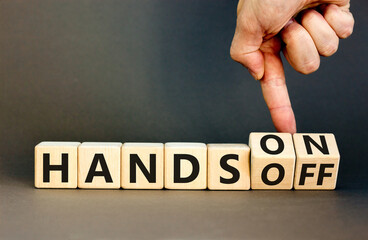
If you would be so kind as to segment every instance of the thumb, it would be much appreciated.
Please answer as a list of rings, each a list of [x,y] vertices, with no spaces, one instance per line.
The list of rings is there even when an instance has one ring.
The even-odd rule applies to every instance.
[[[230,54],[233,60],[238,62],[248,69],[249,73],[257,80],[263,79],[262,78],[264,74],[264,58],[262,52],[258,50],[251,52],[243,52],[233,51],[232,52],[233,48],[232,46]]]
[[[264,58],[263,54],[260,50],[260,47],[263,41],[263,34],[260,27],[256,23],[252,23],[252,19],[244,15],[244,11],[239,11],[235,33],[233,39],[230,50],[230,54],[232,59],[240,63],[249,70],[250,74],[256,79],[259,80],[263,77],[264,73]]]

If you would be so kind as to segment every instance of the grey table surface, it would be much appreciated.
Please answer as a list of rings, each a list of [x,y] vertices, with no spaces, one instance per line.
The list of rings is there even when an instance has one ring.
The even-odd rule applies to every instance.
[[[341,162],[337,189],[333,191],[249,191],[99,190],[65,190],[33,189],[33,147],[42,140],[67,141],[167,142],[171,141],[247,143],[250,131],[274,131],[259,85],[243,68],[230,59],[229,51],[236,20],[236,1],[85,1],[0,1],[0,239],[368,239],[368,180],[367,137],[368,78],[367,58],[368,26],[367,1],[354,0],[351,7],[356,19],[355,32],[351,38],[341,41],[339,52],[329,58],[323,58],[320,69],[316,73],[306,76],[296,73],[289,65],[285,65],[288,86],[298,125],[298,132],[331,132],[335,134],[341,155]]]

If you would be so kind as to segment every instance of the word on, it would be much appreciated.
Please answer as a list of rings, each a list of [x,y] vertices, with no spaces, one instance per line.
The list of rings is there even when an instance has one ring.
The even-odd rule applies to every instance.
[[[251,133],[249,137],[249,146],[245,144],[213,144],[172,142],[168,143],[124,143],[100,142],[42,142],[35,147],[35,188],[55,188],[132,189],[197,189],[224,190],[275,189],[318,189],[322,190],[335,189],[337,178],[340,157],[334,134],[296,134],[292,135],[287,133]]]

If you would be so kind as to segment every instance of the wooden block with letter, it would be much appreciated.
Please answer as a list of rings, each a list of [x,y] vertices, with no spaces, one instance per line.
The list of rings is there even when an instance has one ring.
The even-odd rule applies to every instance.
[[[295,189],[326,190],[331,190],[336,188],[336,184],[340,157],[336,141],[333,134],[305,134],[299,133],[293,135],[296,154],[296,164],[294,186]]]
[[[165,143],[165,188],[170,189],[205,189],[207,186],[207,148],[205,144],[201,143]]]
[[[35,187],[40,188],[77,188],[77,149],[80,144],[79,142],[42,142],[35,146]]]
[[[120,188],[120,178],[121,148],[122,144],[114,142],[115,143],[103,142],[99,143],[95,142],[83,142],[78,148],[78,188],[112,188],[116,189]]]
[[[291,189],[293,186],[295,159],[295,154],[292,135],[288,133],[251,133],[249,139],[249,145],[251,149],[251,189]]]
[[[250,190],[250,162],[249,158],[250,152],[250,148],[245,144],[207,144],[208,164],[208,188],[211,190]]]
[[[164,166],[164,145],[161,143],[124,143],[122,147],[121,170],[121,186],[125,189],[163,189],[164,174],[163,176]]]

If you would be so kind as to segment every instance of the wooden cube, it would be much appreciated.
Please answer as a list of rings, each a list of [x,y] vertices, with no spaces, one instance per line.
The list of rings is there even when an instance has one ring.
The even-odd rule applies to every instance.
[[[208,164],[208,188],[211,190],[250,190],[250,148],[245,144],[207,144]]]
[[[122,143],[96,142],[85,142],[78,146],[78,188],[101,188],[105,189],[109,188],[115,189],[120,188],[120,177],[121,149]]]
[[[121,186],[125,189],[162,189],[163,187],[164,175],[163,177],[164,165],[164,145],[161,143],[124,143],[122,147],[121,178]]]
[[[165,188],[170,189],[205,189],[207,186],[207,148],[205,144],[201,143],[165,143]]]
[[[251,189],[291,189],[293,186],[295,159],[295,152],[291,134],[287,133],[251,133],[249,139],[249,145],[251,149]]]
[[[42,142],[35,146],[35,187],[40,188],[77,188],[77,149],[80,144],[79,142]]]
[[[333,134],[305,134],[299,133],[293,135],[296,154],[296,164],[294,186],[295,189],[300,189],[331,190],[336,188],[336,186],[340,157],[336,141]]]

